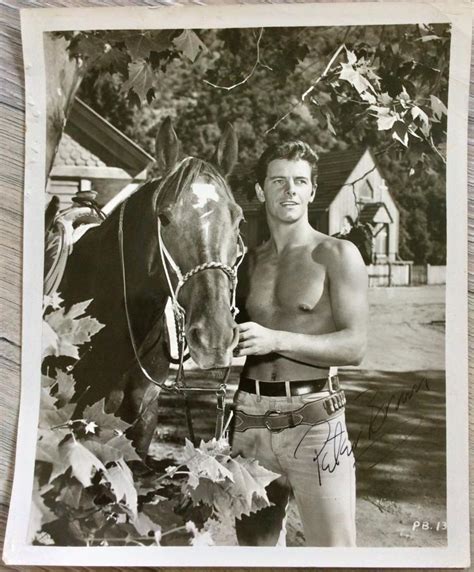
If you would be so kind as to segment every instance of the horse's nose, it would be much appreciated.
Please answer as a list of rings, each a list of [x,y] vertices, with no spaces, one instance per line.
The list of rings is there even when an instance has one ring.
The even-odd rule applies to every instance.
[[[200,347],[208,351],[215,350],[221,350],[232,349],[238,344],[239,334],[238,327],[224,328],[217,328],[207,325],[197,323],[190,326],[187,332],[186,336],[188,343],[191,347]]]

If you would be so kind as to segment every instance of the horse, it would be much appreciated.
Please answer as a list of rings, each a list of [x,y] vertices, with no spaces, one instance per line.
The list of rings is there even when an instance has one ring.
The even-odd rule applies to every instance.
[[[105,326],[93,338],[72,369],[76,391],[76,416],[88,405],[105,398],[105,411],[113,413],[132,425],[131,436],[138,454],[145,458],[158,420],[158,398],[162,384],[169,376],[170,360],[164,309],[170,296],[185,317],[184,332],[190,355],[200,369],[230,368],[234,348],[238,342],[238,330],[231,307],[232,273],[241,253],[239,227],[243,217],[242,209],[235,201],[226,179],[237,160],[237,138],[230,125],[217,145],[217,166],[198,158],[186,157],[178,162],[179,142],[170,121],[165,120],[156,137],[156,159],[164,171],[163,178],[146,181],[99,225],[87,231],[74,246],[58,289],[67,307],[77,302],[92,299],[87,312]]]

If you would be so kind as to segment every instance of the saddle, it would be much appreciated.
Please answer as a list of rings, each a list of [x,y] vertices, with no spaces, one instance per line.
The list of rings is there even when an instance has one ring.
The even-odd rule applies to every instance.
[[[95,193],[91,191],[82,191],[72,199],[74,204],[69,208],[59,212],[59,201],[57,197],[53,197],[46,210],[45,217],[45,247],[44,270],[44,294],[49,296],[58,289],[65,271],[67,260],[73,249],[74,244],[90,229],[101,224],[106,217],[95,202]]]

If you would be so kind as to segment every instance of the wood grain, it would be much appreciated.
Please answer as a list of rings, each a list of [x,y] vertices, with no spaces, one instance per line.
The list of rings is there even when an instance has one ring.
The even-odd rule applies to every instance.
[[[0,75],[1,79],[0,104],[0,255],[0,417],[1,421],[0,442],[0,527],[1,549],[3,549],[3,540],[13,476],[14,457],[20,393],[20,337],[21,321],[23,176],[24,160],[24,87],[20,29],[19,9],[25,7],[66,7],[156,5],[160,2],[148,0],[101,0],[12,1],[4,0],[0,4],[2,31],[0,35]],[[471,79],[469,122],[469,317],[472,318],[474,307],[474,88]],[[471,478],[474,473],[473,456],[474,416],[470,414],[470,456]],[[9,567],[0,565],[0,571],[13,570],[49,570],[43,567]],[[120,568],[87,568],[71,567],[67,570],[127,570]],[[469,349],[473,345],[474,327],[471,318],[469,324]],[[207,4],[238,3],[234,1],[211,0]],[[473,396],[470,391],[470,412],[474,411]],[[163,0],[163,4],[170,5],[173,1]],[[473,370],[470,363],[470,379]],[[59,572],[66,568],[54,568]],[[148,570],[138,567],[133,570]],[[470,495],[472,507],[472,489]]]

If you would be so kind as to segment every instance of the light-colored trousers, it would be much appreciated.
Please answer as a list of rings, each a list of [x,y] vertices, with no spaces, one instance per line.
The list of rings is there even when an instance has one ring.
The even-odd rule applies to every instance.
[[[307,546],[355,546],[356,539],[355,520],[355,464],[351,446],[346,429],[344,409],[331,419],[312,426],[302,425],[274,433],[265,428],[254,428],[234,433],[232,443],[232,454],[257,459],[262,466],[281,475],[267,487],[267,494],[273,505],[236,520],[237,537],[240,545],[255,546],[274,546],[284,541],[287,508],[290,495],[294,495],[302,523]],[[263,415],[269,410],[289,411],[297,409],[306,403],[327,397],[327,392],[294,397],[268,397],[237,391],[234,400],[235,408],[254,415]]]

